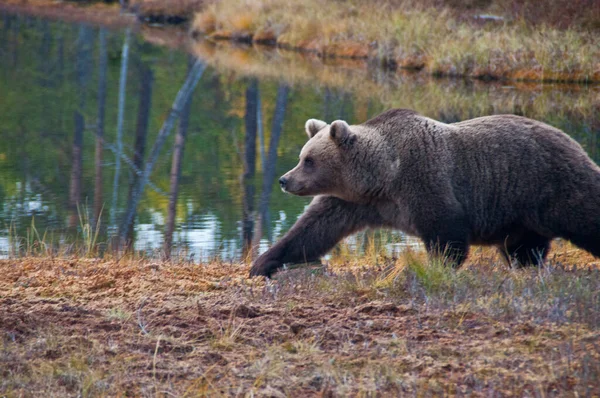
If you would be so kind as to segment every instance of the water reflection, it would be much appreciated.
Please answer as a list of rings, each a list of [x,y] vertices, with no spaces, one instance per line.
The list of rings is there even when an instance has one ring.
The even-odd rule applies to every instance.
[[[571,86],[527,86],[485,85],[466,81],[434,80],[317,64],[309,60],[270,54],[266,63],[263,55],[234,48],[219,48],[208,54],[195,47],[192,52],[203,57],[198,61],[182,51],[151,45],[135,34],[3,13],[0,24],[0,182],[0,218],[5,226],[0,236],[0,255],[6,255],[17,241],[25,249],[27,237],[46,232],[49,245],[81,239],[81,222],[99,225],[102,243],[156,253],[183,253],[197,260],[219,255],[228,260],[252,255],[265,249],[291,226],[309,200],[282,194],[277,187],[276,178],[294,166],[305,139],[303,124],[310,117],[361,122],[389,107],[409,107],[431,117],[448,122],[494,113],[517,113],[549,122],[575,137],[598,161],[599,104],[597,87]],[[393,252],[416,242],[398,234],[377,238]],[[358,248],[367,241],[361,235],[348,241]],[[122,239],[108,239],[111,234]]]

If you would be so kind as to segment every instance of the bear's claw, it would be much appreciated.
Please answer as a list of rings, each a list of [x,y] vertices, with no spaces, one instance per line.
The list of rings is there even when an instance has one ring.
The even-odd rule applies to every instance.
[[[279,262],[275,261],[269,261],[263,262],[258,259],[254,264],[251,269],[249,275],[251,277],[260,276],[264,276],[271,279],[271,276],[280,266]]]

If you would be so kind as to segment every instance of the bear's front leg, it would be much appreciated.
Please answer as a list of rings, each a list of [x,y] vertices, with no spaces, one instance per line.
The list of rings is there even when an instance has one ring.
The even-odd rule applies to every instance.
[[[379,216],[369,207],[344,201],[330,196],[317,196],[304,213],[287,233],[273,246],[256,260],[250,271],[250,276],[270,276],[285,263],[305,263],[317,260],[335,246],[341,239],[368,226],[375,226],[380,225]]]

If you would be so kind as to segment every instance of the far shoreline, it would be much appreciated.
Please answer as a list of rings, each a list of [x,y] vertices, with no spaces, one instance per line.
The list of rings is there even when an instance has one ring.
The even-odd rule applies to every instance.
[[[510,67],[507,61],[498,61],[504,63],[501,67],[492,63],[483,66],[475,64],[458,68],[451,64],[440,64],[429,55],[416,53],[395,56],[393,52],[383,51],[375,45],[352,40],[333,41],[327,44],[313,40],[289,40],[289,34],[278,35],[270,29],[230,29],[215,22],[218,17],[213,10],[205,10],[195,14],[181,14],[176,17],[152,9],[153,14],[145,15],[148,11],[140,7],[123,13],[118,4],[88,3],[83,5],[70,3],[49,3],[42,1],[19,2],[19,1],[0,4],[0,11],[11,13],[17,13],[70,22],[82,22],[116,29],[130,27],[137,29],[160,31],[159,43],[183,48],[187,50],[200,40],[211,43],[228,42],[242,46],[257,47],[285,52],[303,54],[320,59],[322,62],[341,63],[349,62],[360,63],[374,69],[379,69],[387,72],[446,78],[470,79],[485,82],[512,83],[533,83],[579,85],[594,85],[600,82],[600,59],[595,59],[595,54],[590,54],[592,64],[596,62],[592,72],[585,72],[579,69],[556,71],[544,69],[538,65],[530,68]],[[511,54],[503,54],[505,58],[515,57]],[[213,13],[207,17],[206,13]]]

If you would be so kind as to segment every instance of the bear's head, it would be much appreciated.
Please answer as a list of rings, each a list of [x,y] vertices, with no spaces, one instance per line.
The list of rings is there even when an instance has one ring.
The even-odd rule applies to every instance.
[[[354,162],[350,160],[356,152],[357,133],[353,131],[356,126],[349,126],[345,121],[337,120],[330,125],[323,121],[311,119],[306,122],[305,129],[309,139],[302,149],[300,155],[300,160],[297,166],[281,177],[279,181],[283,191],[296,195],[303,196],[330,195],[351,201],[355,195],[351,180],[355,179],[352,175],[351,170]]]

